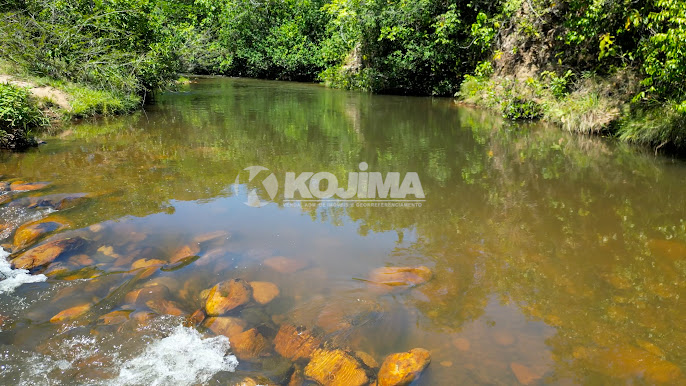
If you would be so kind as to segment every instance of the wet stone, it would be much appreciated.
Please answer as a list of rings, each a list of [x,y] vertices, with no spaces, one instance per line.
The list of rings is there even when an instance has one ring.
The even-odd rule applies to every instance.
[[[30,208],[49,208],[57,210],[63,210],[71,208],[86,200],[89,196],[84,193],[76,193],[72,194],[58,194],[34,197],[27,197],[16,200],[9,204],[9,206],[14,206]]]
[[[382,267],[374,269],[369,276],[369,282],[373,285],[385,290],[393,290],[404,289],[420,285],[428,281],[432,278],[432,271],[427,267],[421,265],[416,267]]]
[[[208,295],[205,307],[207,315],[212,316],[218,316],[245,304],[250,301],[252,294],[252,290],[248,284],[242,279],[235,279],[222,282],[213,287]]]
[[[128,321],[130,316],[133,311],[131,310],[117,310],[104,315],[99,318],[99,323],[107,325],[114,325],[123,323]]]
[[[365,371],[356,359],[344,351],[339,349],[331,350],[318,349],[314,352],[310,361],[304,371],[307,378],[312,379],[322,385],[329,386],[360,386],[368,383],[369,379]]]
[[[76,251],[85,245],[85,240],[79,237],[71,238],[57,240],[46,243],[27,251],[20,255],[12,261],[13,267],[24,269],[31,269],[48,264],[63,256],[67,255]]]
[[[202,309],[198,309],[193,313],[192,314],[187,316],[185,322],[184,321],[184,326],[189,327],[195,327],[199,325],[205,320],[206,316],[203,310]]]
[[[274,298],[278,296],[280,292],[278,287],[274,284],[270,282],[253,281],[248,283],[252,287],[253,298],[256,302],[263,305],[271,302]]]
[[[268,341],[254,328],[234,335],[230,340],[232,349],[239,359],[249,360],[254,359],[264,354],[268,348]]]
[[[170,263],[174,264],[182,260],[192,256],[196,256],[200,252],[200,248],[198,243],[194,243],[187,245],[183,246],[175,251],[171,256]]]
[[[222,239],[227,239],[230,237],[230,233],[226,231],[220,230],[195,236],[193,239],[193,242],[198,243],[202,243],[209,242]]]
[[[184,316],[187,312],[183,310],[179,304],[170,300],[162,299],[160,300],[150,300],[145,303],[148,308],[161,315]]]
[[[542,375],[536,373],[530,368],[522,364],[514,362],[510,364],[510,368],[514,374],[520,384],[525,385],[530,385],[541,378]]]
[[[283,273],[293,273],[298,271],[302,269],[306,266],[306,263],[302,261],[294,259],[281,256],[277,256],[265,260],[264,264],[278,272]]]
[[[9,186],[10,190],[15,191],[33,191],[42,189],[50,185],[50,182],[38,182],[30,183],[22,181],[14,181]]]
[[[32,244],[42,237],[50,233],[66,228],[69,224],[64,220],[53,218],[48,219],[44,219],[27,223],[22,225],[16,230],[13,241],[13,247],[16,252]]]
[[[228,337],[231,341],[234,336],[239,334],[243,332],[246,325],[244,321],[238,318],[232,317],[209,317],[204,321],[204,326],[208,328],[213,332],[218,335],[223,335]]]
[[[282,356],[293,361],[303,358],[309,358],[316,349],[321,345],[321,341],[313,336],[310,332],[303,328],[299,328],[284,323],[279,330],[275,339],[274,338],[275,350]]]
[[[391,354],[384,361],[379,371],[378,378],[378,386],[408,385],[414,381],[429,364],[431,359],[430,354],[426,349],[416,348],[407,352]]]
[[[83,305],[77,306],[66,309],[57,314],[50,319],[50,323],[61,323],[69,321],[76,319],[90,310],[92,304],[85,304]]]

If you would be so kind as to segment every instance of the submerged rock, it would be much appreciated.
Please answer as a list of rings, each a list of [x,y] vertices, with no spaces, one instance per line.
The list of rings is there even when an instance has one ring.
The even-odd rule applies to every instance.
[[[99,318],[99,323],[107,325],[112,325],[121,324],[129,320],[130,316],[133,311],[131,310],[117,310],[104,315]]]
[[[294,361],[303,358],[309,358],[314,352],[321,345],[322,341],[315,337],[307,330],[303,328],[298,328],[292,325],[284,324],[280,328],[274,340],[275,349],[277,353],[286,358]]]
[[[174,264],[180,261],[190,257],[195,256],[200,252],[200,248],[198,243],[194,243],[183,246],[175,251],[172,255],[170,259],[170,263]]]
[[[535,372],[530,368],[522,364],[514,362],[510,364],[510,368],[521,385],[529,385],[542,378],[542,374],[539,374]]]
[[[368,383],[369,379],[365,371],[356,359],[341,349],[331,350],[318,349],[313,354],[311,360],[305,368],[304,372],[306,377],[314,380],[322,385],[329,386],[360,386]]]
[[[268,282],[252,281],[254,282],[248,282],[252,289],[253,299],[258,303],[263,305],[268,303],[278,296],[280,292],[278,287],[274,283]]]
[[[69,223],[65,220],[55,217],[50,217],[43,219],[23,224],[16,231],[14,236],[13,245],[14,250],[17,251],[22,249],[32,244],[42,237],[48,234],[65,228],[69,226]]]
[[[48,264],[63,256],[76,251],[85,245],[85,240],[79,237],[56,240],[38,246],[23,253],[13,260],[12,263],[15,268],[27,269],[31,269]]]
[[[355,356],[360,360],[368,367],[372,369],[378,368],[379,366],[378,362],[369,354],[365,352],[361,351],[355,351]]]
[[[45,208],[51,208],[57,210],[62,210],[74,207],[81,202],[87,199],[90,195],[83,193],[70,193],[68,194],[58,194],[33,197],[25,197],[14,201],[9,204],[9,206],[14,206],[32,208],[40,207]]]
[[[427,266],[418,266],[416,267],[382,267],[374,269],[369,276],[369,282],[383,289],[387,290],[404,289],[420,285],[428,281],[432,278],[432,272]]]
[[[198,309],[193,313],[192,314],[187,316],[185,322],[184,321],[184,326],[189,327],[195,327],[199,325],[205,320],[206,316],[203,310],[202,309]]]
[[[408,352],[391,354],[384,361],[379,371],[378,378],[378,385],[381,386],[407,385],[413,382],[430,363],[430,352],[421,348],[415,348]]]
[[[50,185],[50,182],[39,182],[29,183],[22,181],[15,181],[10,184],[9,187],[12,191],[33,191],[42,189]]]
[[[244,321],[238,318],[232,317],[210,317],[205,320],[204,325],[216,334],[221,335],[227,336],[231,342],[233,337],[243,332],[246,325]]]
[[[264,354],[268,348],[268,341],[254,328],[234,335],[230,340],[232,349],[239,359],[243,359],[247,360],[254,359]]]
[[[306,263],[302,261],[294,259],[281,256],[277,256],[265,260],[264,263],[267,266],[281,273],[293,273],[305,267]]]
[[[218,316],[249,302],[252,295],[252,289],[243,279],[234,279],[219,283],[210,290],[205,306],[206,313],[210,316]]]
[[[162,299],[160,300],[150,300],[145,303],[148,308],[161,315],[184,316],[187,312],[183,310],[179,304],[170,300]]]
[[[230,237],[230,233],[226,231],[220,230],[195,236],[193,239],[193,242],[198,243],[203,243],[211,241],[223,239],[227,239]]]
[[[51,323],[60,323],[73,320],[84,314],[90,310],[92,304],[85,304],[83,305],[77,306],[66,309],[52,317],[50,320]]]

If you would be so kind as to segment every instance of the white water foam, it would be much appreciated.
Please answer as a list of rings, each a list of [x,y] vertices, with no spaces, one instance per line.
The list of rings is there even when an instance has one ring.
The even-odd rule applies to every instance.
[[[117,385],[185,385],[202,384],[208,382],[213,375],[221,371],[234,371],[239,363],[234,355],[226,355],[230,347],[228,338],[221,336],[203,339],[200,333],[196,329],[179,326],[172,331],[171,335],[150,344],[141,355],[130,360],[122,365],[118,378],[111,382]]]
[[[0,294],[11,293],[17,288],[23,284],[28,283],[32,283],[43,282],[47,280],[46,276],[42,274],[36,275],[31,275],[28,270],[22,269],[12,269],[10,263],[6,258],[11,254],[0,247]]]

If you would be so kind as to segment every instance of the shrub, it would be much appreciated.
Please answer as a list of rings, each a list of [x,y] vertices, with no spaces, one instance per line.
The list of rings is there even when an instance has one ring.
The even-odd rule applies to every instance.
[[[28,90],[9,84],[0,84],[0,147],[5,148],[24,148],[36,142],[30,138],[30,129],[34,127],[41,126],[47,124],[47,119],[33,101]]]

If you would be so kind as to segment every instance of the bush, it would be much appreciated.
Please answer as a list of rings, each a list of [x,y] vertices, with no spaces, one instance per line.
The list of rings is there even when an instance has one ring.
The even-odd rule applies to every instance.
[[[0,84],[0,147],[5,148],[13,148],[18,149],[27,147],[36,142],[30,136],[30,129],[35,127],[44,125],[48,123],[47,119],[33,101],[28,90],[9,84]]]
[[[527,119],[539,119],[543,114],[543,110],[540,104],[534,101],[520,98],[516,98],[506,101],[503,105],[503,117],[514,120]]]

